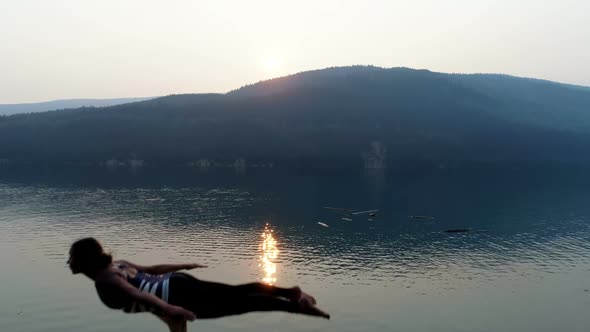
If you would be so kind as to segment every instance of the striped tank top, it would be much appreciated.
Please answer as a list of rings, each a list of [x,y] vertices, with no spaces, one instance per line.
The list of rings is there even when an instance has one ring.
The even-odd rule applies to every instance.
[[[154,295],[162,300],[166,303],[168,303],[171,273],[167,273],[162,275],[153,275],[139,271],[133,278],[127,274],[127,281],[142,292]],[[157,309],[133,301],[124,307],[123,310],[128,313],[147,312],[155,312]]]

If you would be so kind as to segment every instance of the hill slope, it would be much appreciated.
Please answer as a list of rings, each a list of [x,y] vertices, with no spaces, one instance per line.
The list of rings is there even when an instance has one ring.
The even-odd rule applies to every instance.
[[[237,159],[245,159],[246,164],[310,167],[384,167],[402,163],[481,162],[543,162],[552,161],[589,162],[590,130],[590,92],[583,88],[550,82],[499,75],[455,75],[403,68],[341,67],[308,72],[262,82],[224,94],[175,95],[141,102],[98,109],[82,109],[5,117],[0,117],[0,158],[14,162],[51,163],[96,163],[112,160],[140,159],[151,165],[184,164],[201,160],[199,164],[244,164]]]
[[[33,103],[9,104],[0,104],[0,115],[10,115],[22,113],[31,113],[48,111],[64,109],[68,109],[84,107],[103,107],[116,105],[152,99],[155,97],[146,98],[124,98],[102,99],[80,99],[58,100],[45,102]]]

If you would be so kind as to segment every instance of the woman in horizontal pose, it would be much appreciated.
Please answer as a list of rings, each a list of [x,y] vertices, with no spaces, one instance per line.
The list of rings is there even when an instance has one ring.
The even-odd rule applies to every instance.
[[[95,238],[84,238],[73,243],[69,252],[68,264],[73,274],[81,273],[93,280],[100,300],[109,308],[122,310],[128,313],[143,312],[151,312],[164,321],[169,327],[171,332],[179,332],[186,331],[186,322],[197,319],[215,318],[258,311],[280,311],[321,317],[329,319],[329,315],[315,306],[316,302],[313,297],[301,291],[300,287],[282,288],[256,282],[239,285],[230,285],[200,280],[188,274],[176,271],[206,267],[198,264],[171,264],[148,266],[143,266],[122,260],[113,261],[112,256],[104,251],[100,243]]]

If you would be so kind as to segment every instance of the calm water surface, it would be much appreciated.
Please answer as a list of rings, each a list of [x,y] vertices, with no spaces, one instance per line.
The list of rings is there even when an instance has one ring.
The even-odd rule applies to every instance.
[[[280,313],[260,313],[191,323],[188,330],[213,331],[587,331],[590,324],[590,190],[590,177],[583,172],[538,172],[514,171],[473,173],[454,171],[360,174],[303,173],[299,174],[225,173],[220,172],[171,174],[125,172],[86,174],[43,172],[30,176],[5,172],[0,177],[0,282],[0,331],[165,331],[163,324],[146,314],[129,315],[107,309],[98,300],[91,283],[83,277],[71,275],[65,264],[70,243],[83,236],[97,236],[114,255],[144,264],[167,262],[199,262],[210,267],[190,272],[199,278],[234,283],[256,280],[286,286],[298,284],[316,296],[320,306],[334,315],[330,321]],[[360,210],[381,209],[372,222],[364,215],[351,217],[324,209],[326,205]],[[451,235],[441,231],[451,228],[471,228],[469,233]],[[434,215],[435,221],[415,221],[409,215]]]

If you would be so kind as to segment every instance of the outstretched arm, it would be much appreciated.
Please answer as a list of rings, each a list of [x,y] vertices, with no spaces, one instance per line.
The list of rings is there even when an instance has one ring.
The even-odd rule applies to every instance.
[[[139,271],[145,272],[151,274],[157,275],[182,270],[188,270],[196,268],[205,268],[205,265],[196,264],[192,263],[186,264],[163,264],[148,266],[144,266],[136,264],[126,261],[118,261],[125,264],[130,267],[137,269]]]

